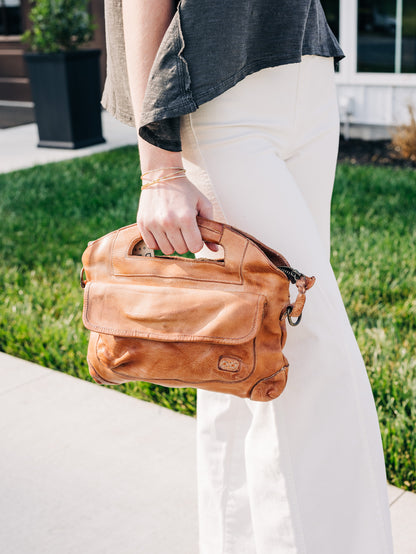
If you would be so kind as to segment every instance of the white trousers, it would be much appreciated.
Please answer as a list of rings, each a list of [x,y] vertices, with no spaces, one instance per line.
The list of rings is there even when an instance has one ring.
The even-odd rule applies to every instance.
[[[308,293],[302,321],[298,327],[289,327],[285,352],[290,364],[287,388],[279,398],[265,403],[203,390],[197,390],[197,454],[199,538],[199,554],[389,554],[393,552],[383,450],[374,399],[362,357],[349,321],[330,262],[330,208],[339,141],[339,116],[332,58],[308,55],[301,62],[266,68],[248,76],[224,93],[181,118],[182,155],[189,179],[214,203],[214,218],[241,228],[282,253],[293,267],[308,275],[316,275],[316,283]],[[197,256],[218,257],[205,247]]]

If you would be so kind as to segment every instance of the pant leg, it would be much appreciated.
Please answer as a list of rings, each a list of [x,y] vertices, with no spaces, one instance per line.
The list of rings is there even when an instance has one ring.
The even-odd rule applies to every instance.
[[[268,403],[260,403],[201,390],[197,394],[197,428],[200,553],[307,554],[378,554],[392,552],[390,524],[382,446],[373,396],[360,352],[356,343],[329,260],[329,210],[337,152],[331,141],[336,139],[338,117],[332,59],[305,55],[301,63],[267,68],[249,76],[221,95],[182,119],[183,159],[191,179],[214,203],[214,217],[240,227],[281,252],[293,266],[310,275],[315,274],[318,281],[309,292],[301,326],[289,329],[285,352],[290,364],[288,385],[281,397]]]
[[[231,395],[197,389],[197,460],[199,535],[199,554],[235,553],[244,554],[252,554],[256,552],[254,531],[252,526],[250,504],[248,500],[248,483],[245,465],[245,437],[253,419],[243,399]]]

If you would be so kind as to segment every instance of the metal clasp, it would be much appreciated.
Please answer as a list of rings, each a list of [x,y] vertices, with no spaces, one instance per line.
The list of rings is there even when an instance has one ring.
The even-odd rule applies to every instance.
[[[302,318],[302,313],[297,317],[296,321],[293,321],[290,315],[293,309],[292,306],[289,305],[286,310],[286,312],[288,323],[292,326],[298,326]]]

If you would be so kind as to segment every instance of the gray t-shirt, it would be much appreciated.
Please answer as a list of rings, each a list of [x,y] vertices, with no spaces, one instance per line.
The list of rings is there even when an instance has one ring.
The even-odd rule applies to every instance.
[[[335,36],[329,27],[320,0],[181,0],[161,43],[151,70],[145,94],[139,129],[140,136],[147,141],[166,150],[181,151],[180,130],[180,116],[194,111],[202,104],[224,92],[246,76],[263,68],[302,61],[301,55],[312,54],[334,58],[334,66],[345,56]]]

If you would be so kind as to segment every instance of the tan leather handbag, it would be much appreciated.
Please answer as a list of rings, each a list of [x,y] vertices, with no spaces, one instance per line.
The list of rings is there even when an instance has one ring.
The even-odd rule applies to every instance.
[[[84,289],[83,323],[90,332],[87,358],[90,373],[96,382],[104,384],[118,384],[130,381],[145,381],[171,387],[192,387],[227,393],[258,401],[268,401],[279,396],[286,386],[289,364],[282,351],[286,340],[286,319],[293,325],[299,324],[305,300],[305,291],[313,285],[315,278],[303,275],[291,267],[285,258],[253,237],[234,227],[198,216],[197,221],[203,240],[221,245],[224,250],[223,259],[193,259],[176,256],[153,256],[147,251],[136,223],[114,231],[89,243],[82,256],[81,285]],[[298,289],[295,303],[290,303],[289,282],[295,283]]]

